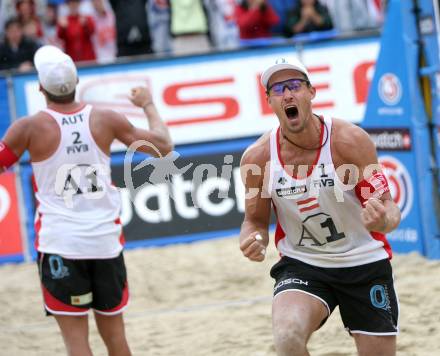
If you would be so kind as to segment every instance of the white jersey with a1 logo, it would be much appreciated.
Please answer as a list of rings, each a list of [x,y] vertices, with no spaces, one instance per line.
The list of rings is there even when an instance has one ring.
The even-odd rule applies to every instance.
[[[275,236],[275,243],[281,255],[297,259],[309,264],[321,267],[347,267],[365,264],[391,257],[391,250],[385,236],[381,233],[369,232],[363,225],[360,217],[362,206],[354,188],[348,190],[338,178],[333,164],[331,150],[331,138],[332,120],[325,118],[321,133],[321,144],[325,143],[317,154],[316,159],[312,167],[304,167],[308,177],[304,179],[295,179],[292,167],[285,166],[280,154],[279,133],[280,127],[276,128],[271,132],[270,141],[270,173],[268,181],[267,192],[272,200],[277,220]]]
[[[55,120],[60,129],[61,137],[58,148],[52,156],[43,161],[32,163],[35,181],[35,194],[37,202],[36,221],[36,249],[41,252],[57,254],[67,258],[78,259],[103,258],[110,258],[118,256],[123,247],[123,241],[122,230],[119,218],[121,207],[120,195],[118,190],[111,181],[110,157],[100,149],[93,138],[90,128],[90,116],[93,106],[87,105],[76,112],[70,113],[62,113],[49,109],[42,110]]]

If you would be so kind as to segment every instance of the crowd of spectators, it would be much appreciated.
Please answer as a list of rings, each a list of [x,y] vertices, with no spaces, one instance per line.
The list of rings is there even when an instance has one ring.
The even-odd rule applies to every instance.
[[[33,55],[37,48],[45,43],[60,47],[76,61],[95,61],[102,63],[112,62],[117,57],[151,54],[184,54],[238,48],[247,41],[277,37],[290,37],[309,32],[334,30],[342,33],[379,27],[382,23],[385,0],[0,0],[0,70],[13,69],[24,71],[31,69]]]

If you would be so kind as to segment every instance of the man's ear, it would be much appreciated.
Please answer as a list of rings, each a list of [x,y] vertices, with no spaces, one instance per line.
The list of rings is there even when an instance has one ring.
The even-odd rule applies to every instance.
[[[309,89],[312,97],[310,98],[313,99],[314,99],[316,95],[316,88],[310,85]]]

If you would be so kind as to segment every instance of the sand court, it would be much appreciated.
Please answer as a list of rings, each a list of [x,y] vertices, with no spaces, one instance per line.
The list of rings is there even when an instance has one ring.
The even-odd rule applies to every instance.
[[[269,247],[266,261],[262,263],[251,263],[241,256],[236,237],[195,243],[148,249],[129,250],[125,252],[131,295],[131,302],[125,314],[127,334],[133,355],[235,355],[252,356],[275,355],[271,330],[271,297],[273,282],[269,275],[270,267],[279,259],[273,246]],[[55,320],[44,316],[36,264],[25,264],[0,266],[0,301],[2,308],[0,319],[0,355],[11,356],[55,355],[66,354]],[[393,260],[396,288],[400,298],[400,334],[398,338],[398,355],[408,356],[415,355],[420,356],[440,354],[440,261],[429,261],[416,254],[394,256]],[[356,354],[354,342],[344,329],[337,308],[325,325],[312,336],[309,349],[312,355],[345,356]],[[106,355],[105,347],[99,337],[91,315],[90,320],[91,334],[90,338],[94,355]]]

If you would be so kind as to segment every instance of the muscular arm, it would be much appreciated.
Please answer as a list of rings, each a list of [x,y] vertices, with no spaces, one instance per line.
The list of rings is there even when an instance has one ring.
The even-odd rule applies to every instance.
[[[28,118],[24,118],[14,122],[9,128],[1,141],[19,158],[23,155],[24,152],[28,149],[30,141],[30,128],[31,122]],[[0,174],[5,170],[0,164]]]
[[[271,204],[270,198],[264,196],[263,189],[266,161],[265,147],[259,141],[255,146],[248,149],[243,156],[241,163],[241,171],[246,193],[245,208],[245,216],[241,228],[239,240],[240,240],[240,248],[245,256],[254,261],[262,261],[264,258],[264,253],[269,241],[268,228],[270,220]],[[260,241],[257,235],[260,235],[262,239]]]
[[[364,180],[367,180],[377,173],[383,173],[378,162],[376,149],[374,144],[368,135],[363,129],[351,124],[342,124],[338,123],[336,136],[333,140],[335,147],[334,147],[341,163],[355,164],[359,171],[358,183]],[[390,192],[384,192],[378,199],[374,198],[370,198],[365,204],[362,213],[362,217],[364,224],[369,231],[374,231],[383,233],[387,233],[395,229],[399,225],[401,216],[400,210],[393,200],[391,196]]]
[[[133,104],[143,109],[149,124],[149,129],[147,130],[134,127],[123,115],[115,114],[112,121],[114,134],[116,138],[127,146],[129,146],[139,141],[144,141],[139,150],[153,155],[157,157],[161,155],[164,156],[173,150],[173,145],[168,128],[161,118],[152,100],[151,95],[147,88],[133,88],[131,100]]]

